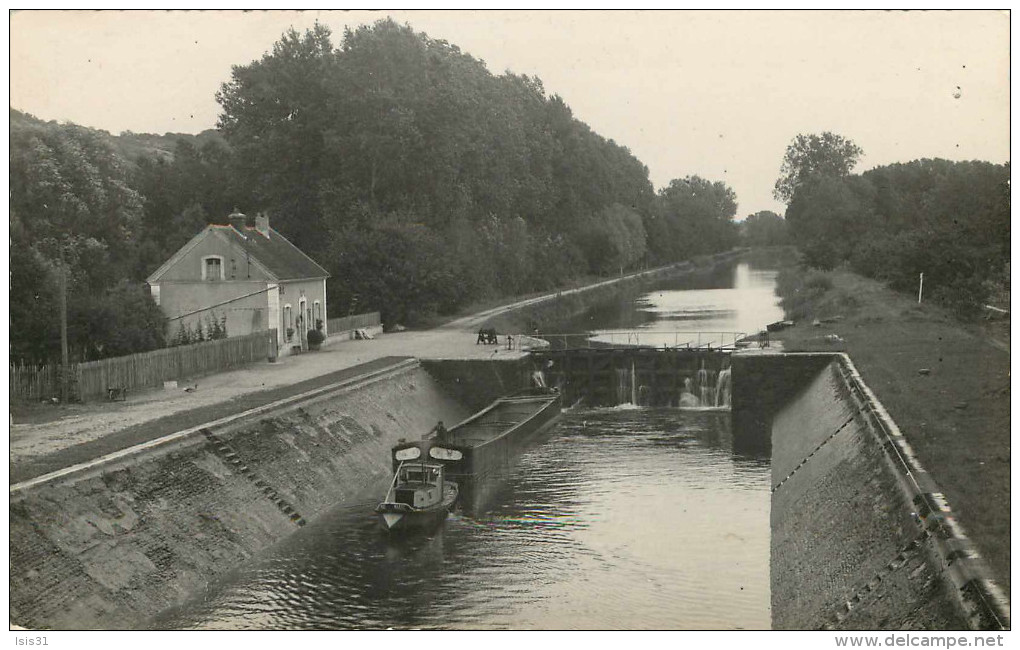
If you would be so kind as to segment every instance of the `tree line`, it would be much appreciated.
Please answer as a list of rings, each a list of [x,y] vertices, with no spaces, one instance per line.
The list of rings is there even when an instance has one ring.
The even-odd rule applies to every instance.
[[[791,235],[808,265],[827,270],[842,264],[866,276],[882,280],[896,290],[917,293],[920,274],[924,273],[925,296],[964,315],[977,314],[993,292],[1009,285],[1010,165],[986,162],[927,159],[878,167],[860,174],[851,173],[863,152],[851,141],[829,132],[820,135],[798,136],[787,149],[780,178],[775,185],[775,197],[788,203],[785,220]]]
[[[193,136],[114,135],[74,125],[47,123],[11,110],[11,358],[39,362],[59,356],[59,279],[66,274],[72,355],[85,360],[160,347],[171,339],[160,311],[147,296],[142,280],[206,224],[221,222],[235,206],[246,212],[268,211],[273,226],[329,271],[328,303],[335,309],[379,310],[387,323],[419,324],[477,301],[551,289],[577,279],[672,262],[733,247],[737,243],[736,196],[728,186],[691,174],[655,192],[645,166],[625,147],[592,131],[556,94],[547,94],[540,79],[511,73],[491,74],[483,62],[451,45],[388,19],[343,33],[337,46],[326,26],[286,32],[260,60],[236,66],[216,97],[222,109],[216,130]]]

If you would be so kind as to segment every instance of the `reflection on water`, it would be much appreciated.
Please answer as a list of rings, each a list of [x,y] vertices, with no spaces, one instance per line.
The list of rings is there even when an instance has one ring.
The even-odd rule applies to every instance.
[[[162,617],[155,625],[166,628],[304,629],[446,628],[461,629],[626,629],[767,628],[769,624],[769,460],[743,448],[735,453],[728,408],[641,408],[631,405],[612,408],[569,411],[496,479],[464,487],[462,508],[431,534],[393,540],[380,531],[372,511],[389,481],[366,487],[365,496],[319,518],[258,561],[226,577],[193,602]],[[773,295],[774,273],[742,262],[670,281],[641,296],[600,307],[557,329],[568,332],[636,328],[651,335],[681,329],[754,332],[783,316]],[[700,377],[692,370],[691,399],[701,404],[720,404],[722,376]],[[641,403],[641,382],[620,380],[631,402]]]
[[[658,347],[665,345],[673,347],[687,345],[697,347],[732,343],[733,337],[718,334],[735,332],[752,334],[764,329],[767,324],[783,319],[783,312],[774,293],[776,271],[745,262],[735,262],[698,273],[667,279],[654,289],[636,297],[599,306],[557,328],[562,332],[591,331],[595,333],[594,340],[609,343],[620,343],[619,337],[609,333],[614,330],[640,330],[636,343]],[[675,332],[689,332],[688,337]]]
[[[159,625],[171,628],[312,629],[376,628],[615,629],[767,628],[769,624],[769,473],[767,460],[733,455],[728,412],[630,408],[568,411],[556,426],[522,454],[514,467],[488,490],[486,507],[455,513],[431,535],[393,540],[382,534],[372,516],[373,499],[355,503],[324,516],[250,568],[233,575],[200,600],[164,618]]]

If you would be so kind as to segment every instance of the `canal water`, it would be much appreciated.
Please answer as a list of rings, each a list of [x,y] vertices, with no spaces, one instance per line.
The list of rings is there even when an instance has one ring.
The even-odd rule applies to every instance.
[[[770,626],[769,561],[770,474],[768,457],[741,456],[733,451],[730,413],[720,409],[646,409],[626,405],[614,408],[569,410],[499,477],[471,490],[487,496],[453,515],[432,534],[390,540],[379,529],[371,511],[387,485],[368,486],[363,496],[316,520],[256,562],[225,577],[196,600],[156,621],[164,629],[766,629]],[[587,323],[594,331],[641,327],[644,331],[665,333],[709,323],[721,331],[756,330],[776,319],[773,272],[740,262],[693,279],[673,280],[622,303],[604,306],[565,326]]]
[[[760,253],[753,262],[746,261],[723,264],[691,274],[665,280],[653,290],[633,298],[627,297],[601,305],[553,328],[568,333],[591,331],[597,341],[673,347],[687,344],[693,347],[715,346],[733,343],[734,336],[755,334],[768,324],[783,319],[783,312],[774,291],[778,260]]]

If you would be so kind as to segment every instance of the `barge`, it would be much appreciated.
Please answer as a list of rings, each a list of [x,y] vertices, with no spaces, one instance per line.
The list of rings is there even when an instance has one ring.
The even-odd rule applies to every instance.
[[[557,390],[543,387],[527,390],[497,399],[486,408],[448,430],[438,427],[420,440],[401,443],[392,448],[393,468],[398,468],[401,463],[425,460],[444,465],[448,479],[457,481],[482,478],[509,465],[524,445],[538,433],[548,427],[559,416],[561,408],[561,395]]]

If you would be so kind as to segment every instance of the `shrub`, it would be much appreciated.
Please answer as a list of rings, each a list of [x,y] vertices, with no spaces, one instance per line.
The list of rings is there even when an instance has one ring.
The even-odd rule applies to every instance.
[[[320,345],[325,339],[325,337],[321,331],[322,330],[314,329],[309,331],[307,335],[308,343],[311,345]]]
[[[810,289],[823,293],[829,290],[834,286],[830,276],[826,273],[815,271],[809,272],[804,281],[804,286]]]
[[[926,293],[932,301],[941,304],[950,310],[959,318],[963,320],[973,320],[983,313],[983,306],[988,295],[988,287],[977,275],[969,277],[958,277],[944,284],[928,288],[926,283]]]

